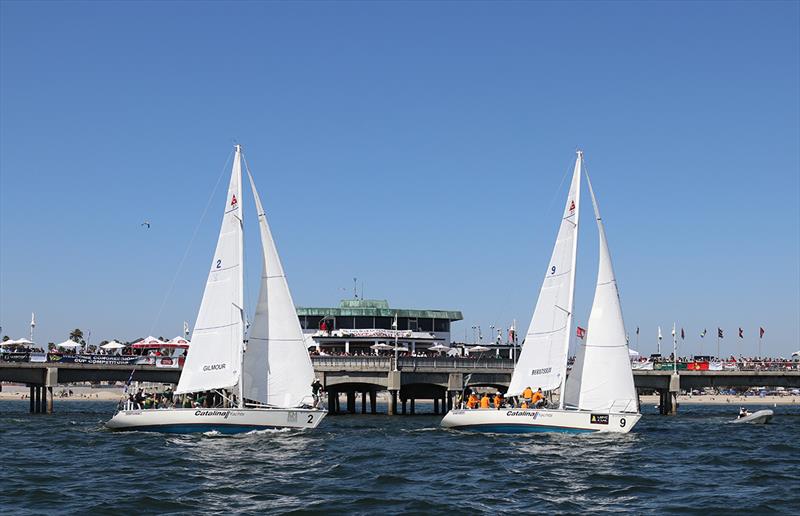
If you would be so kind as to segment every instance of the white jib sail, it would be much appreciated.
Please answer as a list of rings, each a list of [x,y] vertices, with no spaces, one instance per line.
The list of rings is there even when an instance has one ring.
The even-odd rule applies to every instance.
[[[579,152],[575,165],[571,184],[557,238],[520,356],[519,360],[514,370],[507,395],[512,396],[521,394],[527,387],[549,391],[558,388],[565,380],[570,331],[572,320],[580,197],[580,173],[583,154]]]
[[[258,215],[263,254],[262,276],[256,312],[249,333],[247,349],[244,360],[244,398],[279,407],[296,407],[312,394],[311,387],[314,377],[313,367],[305,343],[300,325],[279,256],[253,178],[247,171],[255,201]]]
[[[587,334],[577,353],[576,361],[569,376],[566,388],[566,403],[570,406],[592,411],[638,412],[637,396],[634,384],[619,295],[604,227],[588,174],[587,180],[599,231],[599,259],[597,285],[588,323]]]
[[[240,376],[244,328],[243,319],[243,238],[241,184],[241,157],[240,148],[237,144],[220,232],[184,367],[176,390],[178,394],[224,388],[237,386]]]

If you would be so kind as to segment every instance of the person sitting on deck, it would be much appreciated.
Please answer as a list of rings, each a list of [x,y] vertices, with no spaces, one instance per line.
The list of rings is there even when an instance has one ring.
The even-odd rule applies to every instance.
[[[526,400],[523,400],[520,406],[521,409],[525,409],[529,408]]]
[[[470,393],[469,398],[468,396],[467,407],[469,409],[473,409],[477,408],[478,404],[478,400],[477,396],[473,393]]]
[[[484,394],[480,401],[480,408],[483,409],[489,409],[490,407],[490,400],[488,396],[488,393],[484,393]]]
[[[749,412],[743,407],[741,407],[739,413],[738,417],[741,418],[745,417],[749,415]]]
[[[494,394],[494,399],[491,401],[494,401],[494,408],[500,410],[500,407],[503,403],[503,395],[498,392]]]
[[[544,396],[542,392],[541,388],[539,388],[536,393],[534,393],[531,399],[531,403],[533,407],[537,408],[543,405],[544,405]]]
[[[522,398],[527,401],[531,400],[533,395],[533,391],[529,385],[528,387],[526,387],[522,394]]]

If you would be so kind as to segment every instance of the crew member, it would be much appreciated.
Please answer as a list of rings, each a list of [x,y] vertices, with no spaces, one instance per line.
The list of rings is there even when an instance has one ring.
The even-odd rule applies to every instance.
[[[484,393],[483,396],[480,401],[480,408],[483,409],[489,409],[490,407],[490,400],[488,396],[488,393]]]
[[[314,407],[317,407],[319,404],[320,398],[319,394],[323,387],[322,384],[318,378],[315,378],[311,385],[312,389],[312,393],[314,401]]]
[[[539,388],[536,393],[534,393],[531,399],[531,403],[533,407],[537,408],[543,405],[544,403],[544,396],[542,392],[541,388]]]
[[[501,407],[502,403],[502,395],[498,391],[493,398],[493,402],[495,409],[499,409]]]
[[[526,387],[522,394],[522,398],[527,401],[531,400],[533,395],[533,391],[529,385],[528,387]]]
[[[468,410],[469,409],[474,409],[476,408],[478,404],[478,400],[475,394],[471,392],[468,398],[467,405]]]

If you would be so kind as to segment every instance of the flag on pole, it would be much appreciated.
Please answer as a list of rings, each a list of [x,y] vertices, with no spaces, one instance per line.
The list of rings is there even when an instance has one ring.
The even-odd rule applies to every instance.
[[[397,312],[394,317],[394,319],[392,323],[392,329],[396,330],[398,329],[398,325]]]
[[[30,325],[31,327],[35,327],[36,326],[35,317],[35,313],[32,312],[31,322]]]
[[[189,325],[188,321],[184,321],[183,325],[184,331],[185,336],[188,336],[190,332]]]
[[[703,338],[705,337],[707,333],[707,329],[705,329],[701,332],[700,337]]]
[[[718,338],[724,338],[723,331],[721,328],[718,328]]]
[[[676,331],[675,326],[674,324],[672,330],[671,334],[674,338],[676,335]]]
[[[763,338],[765,331],[763,327],[760,327],[759,338]]]
[[[743,338],[743,330],[740,326],[739,329],[739,338]]]
[[[582,339],[584,339],[586,334],[586,330],[583,328],[579,326],[576,329],[576,334],[577,338]]]
[[[508,341],[509,343],[513,343],[515,342],[516,334],[515,328],[513,326],[509,328],[508,333]]]
[[[639,331],[640,331],[638,326],[637,325],[636,331],[636,335],[639,335]]]
[[[658,326],[658,340],[662,340],[662,332],[660,326]]]
[[[681,339],[684,340],[685,340],[685,333],[683,328],[681,328]]]

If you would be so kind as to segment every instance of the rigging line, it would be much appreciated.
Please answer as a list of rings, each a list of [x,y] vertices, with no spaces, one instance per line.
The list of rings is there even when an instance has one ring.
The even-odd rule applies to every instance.
[[[163,310],[172,292],[178,277],[187,258],[196,237],[213,199],[214,195],[227,168],[233,154],[233,150],[228,156],[221,172],[209,197],[205,207],[191,237],[191,238],[179,263],[177,270],[163,299],[150,330],[149,334],[153,334],[154,328],[158,323]]]
[[[570,167],[574,167],[574,164],[568,167],[562,177],[559,185],[553,194],[547,208],[545,212],[546,216],[551,212],[553,204],[558,196],[563,186],[564,182],[566,178],[570,172]]]

